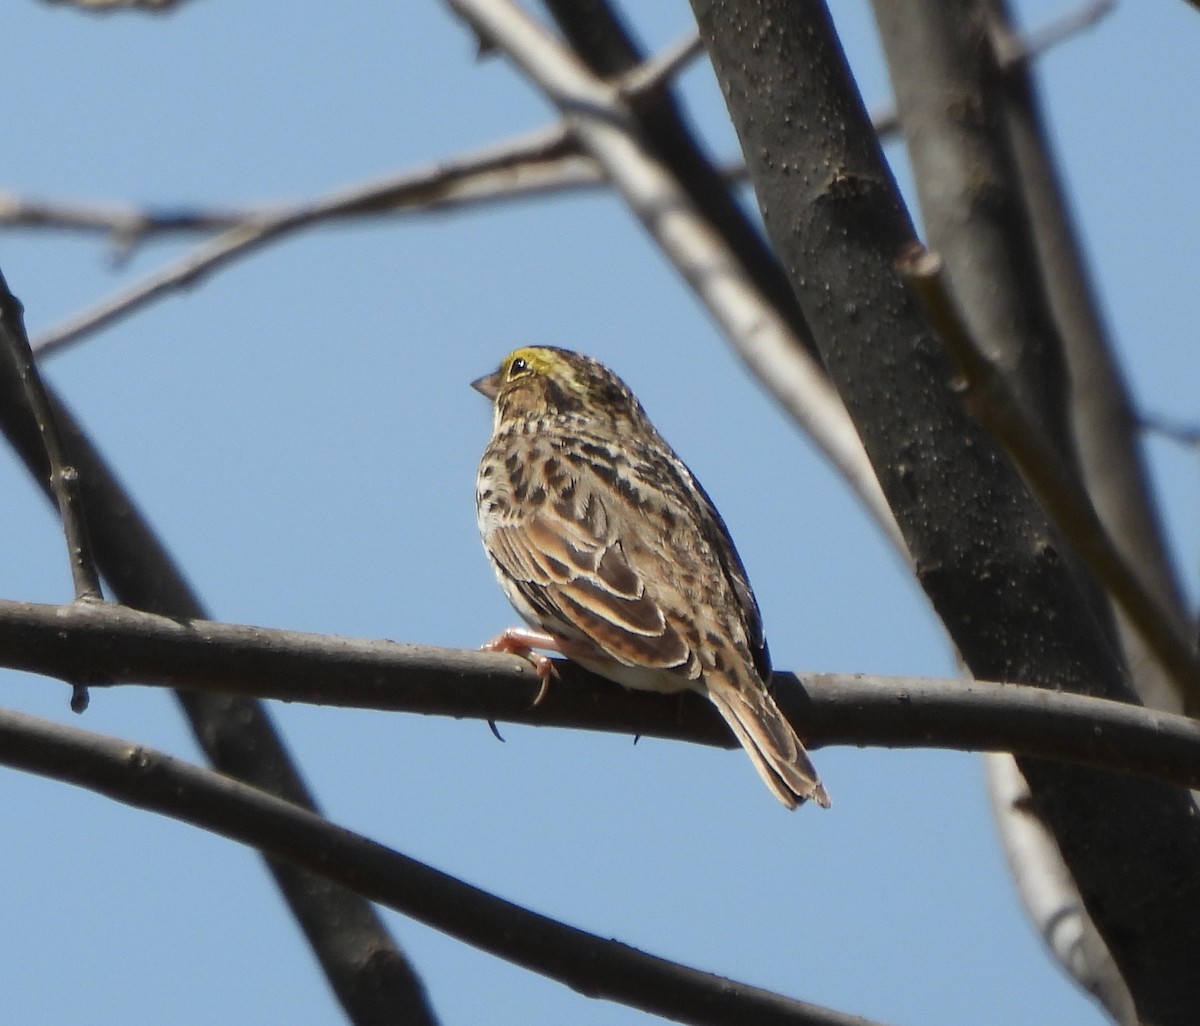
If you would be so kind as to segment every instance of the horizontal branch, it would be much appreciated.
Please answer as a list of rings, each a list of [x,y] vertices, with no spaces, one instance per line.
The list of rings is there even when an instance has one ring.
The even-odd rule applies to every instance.
[[[556,980],[592,997],[601,997],[687,1023],[727,1026],[747,1022],[785,1026],[879,1026],[859,1017],[847,1015],[674,963],[542,916],[468,884],[260,790],[145,747],[14,712],[0,711],[0,763],[86,788],[133,806],[167,815],[253,847],[274,858],[286,860],[485,951]]]
[[[287,701],[645,735],[732,748],[736,742],[707,702],[619,689],[567,662],[558,662],[559,676],[542,702],[533,706],[540,682],[528,662],[513,656],[162,617],[115,605],[48,605],[0,601],[0,665],[91,685],[138,684],[248,695]],[[1200,787],[1200,724],[1190,719],[1117,702],[1014,684],[836,674],[775,674],[773,684],[778,702],[812,747],[837,744],[1011,752],[1044,757],[1145,776],[1193,788]]]
[[[63,6],[75,7],[90,13],[109,13],[122,10],[140,10],[156,12],[166,11],[182,4],[185,0],[46,0],[46,2]]]

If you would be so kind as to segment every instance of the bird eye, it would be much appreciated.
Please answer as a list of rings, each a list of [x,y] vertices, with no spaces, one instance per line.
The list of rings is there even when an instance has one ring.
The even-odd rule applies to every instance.
[[[518,357],[510,363],[508,375],[509,381],[524,373],[528,368],[528,364],[525,358]]]

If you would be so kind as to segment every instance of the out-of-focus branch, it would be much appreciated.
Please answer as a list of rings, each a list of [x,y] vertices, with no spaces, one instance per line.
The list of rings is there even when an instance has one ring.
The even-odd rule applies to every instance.
[[[1063,408],[1069,411],[1080,470],[1095,509],[1127,563],[1138,568],[1139,576],[1179,633],[1187,632],[1187,606],[1155,505],[1140,446],[1137,415],[1101,312],[1045,126],[1030,66],[1022,62],[1006,62],[1005,57],[1021,47],[1003,0],[989,0],[984,5],[990,20],[992,45],[1005,69],[993,86],[1026,206],[1036,265],[1061,338],[1071,387],[1060,396]],[[1200,696],[1185,697],[1118,609],[1117,622],[1134,686],[1144,703],[1178,711],[1188,702],[1200,709]]]
[[[913,555],[918,578],[974,676],[987,680],[1013,680],[1129,701],[1132,693],[1071,563],[1054,546],[1046,517],[1012,465],[949,387],[955,371],[922,310],[897,278],[893,261],[915,232],[877,145],[825,4],[776,0],[691,0],[740,140],[767,230],[791,278],[827,368],[859,431]],[[1200,938],[1200,826],[1190,794],[1176,788],[1023,756],[1019,762],[1088,907],[1147,1021],[1193,1026],[1200,1008],[1200,986],[1191,968]]]
[[[182,5],[188,0],[43,0],[43,2],[60,6],[71,6],[90,13],[111,13],[127,10],[136,10],[154,12],[168,12]]]
[[[69,679],[86,670],[96,687],[104,683],[146,684],[290,701],[648,735],[736,748],[727,729],[708,703],[617,688],[566,662],[558,663],[559,677],[540,703],[532,703],[541,683],[526,660],[498,654],[342,638],[158,616],[119,606],[43,605],[0,601],[0,665]],[[1010,684],[828,674],[779,673],[773,678],[776,699],[811,746],[842,744],[1016,751],[1143,775],[1191,787],[1200,785],[1200,725],[1187,718],[1116,702]]]
[[[1020,73],[1049,50],[1071,39],[1095,25],[1115,8],[1115,0],[1094,0],[1075,11],[1068,13],[1025,35],[1010,33],[998,33],[996,43],[998,57],[1005,69]],[[871,117],[872,123],[881,141],[901,130],[899,112],[892,106],[873,111]]]
[[[306,202],[259,210],[155,213],[126,208],[99,208],[21,200],[9,195],[0,202],[0,223],[28,226],[41,225],[108,230],[124,253],[150,233],[221,228],[223,233],[186,255],[35,339],[34,350],[44,357],[60,350],[171,291],[190,286],[234,260],[300,230],[330,221],[417,210],[430,211],[551,193],[558,190],[603,184],[603,176],[590,159],[581,156],[575,143],[560,124],[423,168],[355,186]],[[696,54],[694,39],[634,68],[618,85],[637,102]]]
[[[602,997],[685,1023],[727,1026],[749,1022],[779,1026],[880,1026],[867,1020],[789,998],[674,963],[550,919],[463,882],[265,792],[137,744],[69,728],[13,712],[0,712],[0,762],[86,788],[130,805],[176,818],[260,850],[270,860],[284,860],[490,953],[565,984],[591,997]],[[408,1021],[396,1012],[387,1022]]]
[[[241,208],[160,210],[116,204],[86,204],[68,200],[40,200],[0,191],[0,226],[85,231],[110,235],[120,256],[144,240],[161,235],[214,231],[238,232],[244,244],[265,228],[276,227],[272,239],[318,224],[375,215],[438,211],[604,185],[603,177],[590,159],[580,154],[561,125],[556,125],[425,166],[335,190],[327,195],[299,202]],[[36,348],[67,343],[53,335],[39,339]],[[169,267],[179,268],[198,258],[199,250]],[[86,314],[72,320],[82,323]]]
[[[1181,695],[1200,695],[1200,665],[1188,640],[1173,627],[1173,619],[1142,581],[1140,575],[1128,564],[1097,515],[1089,496],[1076,477],[1064,468],[1056,450],[1026,413],[1004,376],[983,353],[962,322],[941,278],[941,261],[936,253],[915,248],[903,257],[900,268],[921,298],[962,373],[964,398],[972,412],[1007,451],[1073,550],[1077,552],[1165,669],[1171,674]],[[1196,716],[1200,707],[1188,702],[1187,711]]]
[[[381,1026],[402,1017],[416,1026],[435,1026],[437,1020],[430,1007],[421,982],[371,906],[358,895],[286,863],[268,860],[268,866],[349,1019],[357,1026]],[[90,534],[99,568],[115,597],[129,606],[184,620],[205,616],[204,609],[148,523],[71,414],[47,387],[53,415],[76,467],[88,512]],[[314,801],[263,705],[245,697],[182,691],[175,695],[203,752],[218,770],[302,806],[314,808]],[[37,427],[21,397],[14,372],[0,372],[0,427],[36,481],[48,492],[48,469]],[[10,359],[0,347],[0,361]],[[88,604],[95,609],[117,608]]]
[[[1095,511],[1128,565],[1132,566],[1180,634],[1186,632],[1186,606],[1152,494],[1140,444],[1136,412],[1102,316],[1039,103],[1032,64],[1021,56],[1028,46],[1016,32],[1005,0],[987,0],[984,5],[999,73],[992,82],[993,96],[1012,155],[1012,166],[1024,200],[1037,268],[1062,344],[1070,384],[1058,399],[1068,413],[1079,470]],[[988,775],[999,832],[1024,905],[1055,957],[1076,980],[1102,1002],[1119,1024],[1136,1023],[1132,998],[1037,810],[1002,800],[997,791],[1006,780],[1011,791],[1022,788],[1017,771],[1000,769],[1001,759],[988,759]],[[1177,711],[1185,706],[1173,680],[1119,606],[1112,607],[1131,683],[1145,705]],[[1105,10],[1099,3],[1062,22],[1062,27],[1085,27]]]
[[[1115,9],[1115,0],[1093,0],[1074,11],[1070,11],[1025,35],[1011,31],[1007,18],[996,25],[997,31],[993,38],[997,58],[1005,69],[1011,71],[1028,64],[1056,46],[1095,26]]]
[[[636,104],[642,97],[665,89],[673,78],[681,72],[685,67],[704,53],[703,45],[697,33],[693,32],[661,53],[643,60],[637,61],[620,78],[616,84],[626,99]]]
[[[1021,901],[1049,950],[1079,984],[1101,1002],[1119,1026],[1140,1026],[1130,993],[1085,906],[1051,833],[1038,812],[1037,805],[1014,759],[1006,755],[988,754],[984,758],[989,797],[1002,846]]]
[[[1176,420],[1152,414],[1143,414],[1140,419],[1140,427],[1149,433],[1157,434],[1179,445],[1189,448],[1200,448],[1200,425]]]
[[[391,211],[418,204],[427,209],[469,200],[477,203],[487,198],[511,198],[514,188],[542,188],[538,173],[549,165],[551,175],[561,182],[563,161],[574,161],[561,129],[556,126],[427,168],[340,191],[329,196],[241,222],[189,254],[35,339],[33,348],[41,357],[56,352],[169,292],[191,286],[233,260],[246,256],[276,239],[336,218]]]
[[[1114,474],[1107,494],[1119,494],[1122,508],[1133,508],[1144,499],[1144,481],[1132,481],[1120,472],[1129,452],[1128,410],[1123,421],[1111,404],[1107,383],[1090,365],[1071,366],[1091,358],[1072,314],[1088,303],[1086,281],[1054,260],[1055,226],[1063,225],[1062,196],[1046,188],[1035,200],[1030,189],[1041,182],[1032,171],[1050,162],[1043,140],[1040,154],[1020,154],[1019,138],[1031,151],[1033,140],[1022,119],[1033,103],[1030,60],[1047,46],[1093,23],[1105,8],[1097,4],[1023,38],[1000,30],[987,3],[925,0],[897,3],[876,1],[875,6],[906,131],[930,244],[945,257],[954,297],[971,333],[1042,436],[1054,445],[1060,470],[1094,482],[1096,472]],[[993,802],[998,830],[1025,905],[1060,963],[1117,1016],[1127,1013],[1129,994],[1033,800],[1027,808],[999,799]],[[1111,605],[1082,568],[1079,577],[1111,638],[1110,648],[1118,654]],[[1019,770],[1001,757],[987,760],[989,781],[1020,779]],[[1127,665],[1143,667],[1145,650],[1136,632],[1127,632]],[[988,47],[989,25],[997,45]]]
[[[570,132],[597,162],[632,211],[707,308],[745,361],[839,470],[895,544],[904,550],[890,511],[844,407],[825,374],[772,304],[766,302],[719,236],[665,167],[646,150],[637,120],[614,85],[596,77],[550,33],[509,0],[448,0],[448,4],[477,34],[506,55],[559,109]]]
[[[144,239],[156,235],[221,230],[259,219],[270,211],[234,209],[197,209],[161,210],[118,204],[28,198],[8,191],[0,191],[0,226],[11,228],[40,228],[104,234],[111,236],[118,253],[123,255]]]
[[[577,57],[595,77],[616,84],[627,101],[628,114],[636,125],[638,137],[646,152],[666,168],[679,189],[718,236],[754,287],[790,328],[796,342],[815,356],[806,322],[778,259],[731,189],[730,181],[712,162],[689,125],[667,82],[632,98],[623,84],[648,64],[637,42],[609,0],[548,0],[545,5]]]

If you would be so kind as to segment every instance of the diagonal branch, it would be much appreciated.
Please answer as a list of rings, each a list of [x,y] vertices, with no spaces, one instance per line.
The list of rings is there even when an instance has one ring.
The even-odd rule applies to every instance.
[[[1131,692],[1069,557],[1065,558],[1043,513],[1011,464],[948,387],[955,373],[916,300],[907,294],[894,269],[894,258],[915,234],[867,119],[825,4],[772,0],[691,0],[732,115],[769,233],[792,279],[831,376],[850,411],[909,544],[920,581],[970,669],[978,679],[1015,680],[1127,699]],[[1145,1020],[1191,1026],[1200,1012],[1200,981],[1192,970],[1200,936],[1200,821],[1190,794],[1183,790],[1022,756],[1020,767]]]
[[[941,337],[963,374],[965,400],[976,417],[1005,448],[1048,514],[1167,672],[1191,715],[1200,711],[1200,666],[1190,642],[1175,629],[1175,619],[1126,560],[1100,518],[1079,478],[1064,467],[1058,453],[1012,391],[1008,381],[983,352],[962,321],[942,279],[940,256],[917,247],[905,253],[899,266],[928,309]]]
[[[167,815],[256,848],[273,861],[282,859],[488,952],[563,983],[589,996],[606,998],[682,1022],[726,1026],[750,1022],[783,1026],[879,1026],[871,1022],[683,966],[555,921],[465,883],[265,792],[142,746],[6,711],[0,713],[0,763],[84,787],[135,807]]]
[[[540,703],[532,704],[541,683],[527,662],[514,656],[354,639],[165,617],[118,606],[46,605],[0,601],[0,665],[72,680],[90,672],[89,684],[142,684],[287,701],[648,735],[733,748],[733,738],[707,702],[619,689],[566,662],[558,662],[559,678]],[[811,746],[841,744],[1013,751],[1145,776],[1191,787],[1200,786],[1200,725],[1191,719],[1122,703],[1019,685],[857,675],[776,673],[773,683],[776,699]]]
[[[277,239],[335,219],[399,211],[411,208],[442,209],[459,203],[511,198],[519,193],[541,192],[566,186],[581,163],[558,125],[424,168],[337,191],[314,200],[254,215],[238,223],[183,257],[36,338],[33,347],[40,356],[49,355],[126,316],[167,293],[189,287],[233,261],[245,257]]]
[[[99,577],[87,530],[77,472],[70,460],[51,409],[50,401],[33,358],[24,325],[22,304],[10,290],[4,277],[0,272],[0,342],[10,354],[3,369],[12,369],[20,383],[20,390],[35,421],[43,444],[49,471],[49,485],[58,506],[67,545],[76,601],[99,601],[102,597]],[[78,700],[86,706],[85,696]]]
[[[990,24],[993,47],[1005,70],[996,83],[998,102],[1012,150],[1014,166],[1028,210],[1031,234],[1041,275],[1063,345],[1070,382],[1063,399],[1070,410],[1080,468],[1096,510],[1128,563],[1135,566],[1177,630],[1187,630],[1187,605],[1149,482],[1149,472],[1140,446],[1136,406],[1114,350],[1071,212],[1066,186],[1054,158],[1031,69],[1025,62],[1008,60],[1009,55],[1021,49],[1004,0],[987,0],[984,6]],[[1133,683],[1145,704],[1178,711],[1185,703],[1172,689],[1171,679],[1118,611],[1117,621]]]
[[[268,867],[344,1009],[356,1026],[392,1023],[400,1013],[419,1026],[433,1026],[436,1022],[421,982],[371,906],[357,895],[285,863],[268,860]],[[70,413],[47,388],[54,417],[74,459],[89,514],[91,537],[100,569],[115,597],[127,605],[185,619],[205,615],[202,606],[139,510]],[[313,799],[264,706],[248,698],[179,691],[175,695],[204,754],[221,771],[282,796],[295,804],[313,807]],[[14,386],[15,374],[0,371],[0,426],[35,480],[49,490],[45,454],[35,425]],[[0,348],[0,360],[10,359]]]
[[[185,233],[224,231],[250,232],[272,221],[289,222],[275,239],[306,226],[367,216],[422,211],[431,212],[605,185],[596,165],[576,151],[560,125],[550,127],[415,169],[337,189],[326,195],[295,203],[223,208],[146,208],[123,204],[102,204],[28,198],[0,190],[0,227],[70,230],[110,235],[120,257],[148,238]],[[52,335],[39,339],[39,347],[47,344]]]
[[[702,302],[753,372],[838,469],[894,543],[904,551],[895,523],[851,421],[826,374],[791,327],[745,273],[740,264],[670,171],[647,150],[637,118],[621,95],[620,87],[596,77],[555,37],[509,0],[447,0],[448,5],[483,39],[504,53],[559,110],[570,133],[598,164],[634,214]]]
[[[790,327],[797,342],[815,356],[810,343],[810,333],[793,292],[773,251],[732,191],[730,178],[714,166],[694,135],[668,85],[632,98],[626,83],[655,60],[645,61],[637,43],[608,0],[548,0],[546,7],[573,50],[596,78],[616,84],[638,129],[638,138],[649,154],[668,168],[678,187],[717,234],[762,297]]]

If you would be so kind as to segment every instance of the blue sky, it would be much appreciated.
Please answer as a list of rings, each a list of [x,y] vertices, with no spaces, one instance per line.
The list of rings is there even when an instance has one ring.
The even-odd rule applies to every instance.
[[[46,371],[109,457],[219,620],[471,648],[515,621],[478,546],[472,484],[491,417],[469,384],[518,343],[564,344],[602,358],[621,373],[721,507],[753,579],[779,668],[948,676],[952,653],[918,589],[842,485],[742,369],[702,311],[616,199],[594,194],[462,214],[407,217],[298,235],[50,360]],[[989,820],[976,756],[842,749],[816,753],[836,807],[784,813],[741,756],[661,742],[511,727],[499,745],[481,723],[278,705],[272,710],[331,818],[526,906],[669,958],[900,1026],[1093,1025],[1106,1020],[1048,960],[1015,901]],[[470,149],[549,122],[553,112],[501,59],[476,62],[472,37],[437,3],[324,5],[193,3],[171,17],[90,17],[30,0],[9,0],[0,27],[10,44],[0,76],[9,113],[0,188],[23,195],[169,206],[243,204],[304,197]],[[4,771],[0,970],[12,1022],[330,1023],[340,1015],[256,856],[228,842],[64,786]],[[1196,421],[1199,208],[1192,193],[1200,156],[1191,121],[1200,93],[1200,15],[1181,0],[1143,0],[1046,56],[1039,67],[1046,105],[1104,303],[1137,399],[1149,412]],[[649,1017],[578,995],[387,913],[445,1022],[635,1024]],[[61,233],[3,232],[0,263],[36,334],[188,249],[190,240],[148,244],[117,268],[105,242]],[[10,526],[0,562],[0,596],[65,602],[71,588],[56,522],[9,453],[0,451],[0,520]],[[2,704],[198,757],[168,695],[135,687],[96,693],[82,721],[69,713],[65,688],[45,679],[1,673]],[[1183,574],[1192,593],[1198,565],[1196,456],[1156,439],[1149,448]],[[867,4],[841,0],[835,12],[869,106],[888,102]],[[698,65],[683,80],[693,119],[721,157],[734,153],[734,138],[710,72]],[[685,3],[638,4],[638,31],[655,48],[679,39],[691,21]],[[1034,25],[1066,8],[1029,2],[1021,8]],[[887,152],[906,181],[900,147]]]

